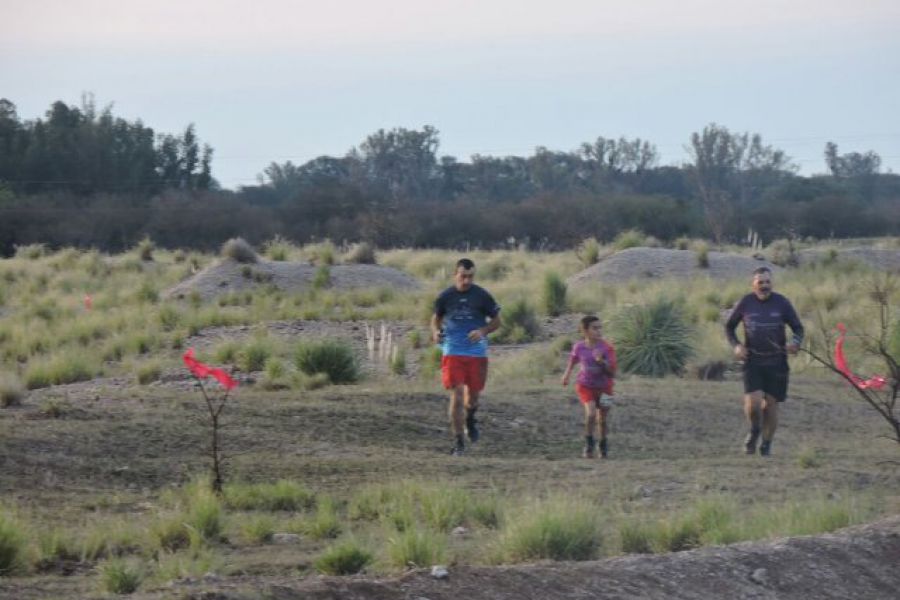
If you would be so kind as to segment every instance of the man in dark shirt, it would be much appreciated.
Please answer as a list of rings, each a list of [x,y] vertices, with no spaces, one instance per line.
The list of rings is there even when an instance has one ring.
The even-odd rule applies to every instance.
[[[442,362],[442,377],[444,388],[450,390],[450,421],[455,440],[452,454],[461,455],[465,449],[464,432],[468,434],[469,440],[475,442],[480,437],[475,414],[478,407],[479,394],[483,390],[487,375],[487,335],[500,327],[499,306],[491,295],[483,288],[474,284],[475,266],[471,260],[464,258],[458,261],[454,275],[454,285],[443,291],[435,301],[431,325],[433,342],[441,344],[443,353]]]
[[[750,426],[750,431],[745,441],[746,454],[755,454],[757,441],[762,433],[762,441],[759,447],[760,456],[769,456],[777,422],[777,403],[786,400],[789,368],[786,354],[796,354],[803,338],[804,328],[789,300],[782,295],[772,291],[772,273],[768,267],[760,267],[753,272],[752,287],[753,292],[743,297],[734,308],[725,326],[726,335],[736,357],[744,362],[744,411]],[[734,333],[739,322],[744,324],[745,343],[741,343]],[[791,342],[787,343],[785,333],[785,323],[791,328],[793,335]]]

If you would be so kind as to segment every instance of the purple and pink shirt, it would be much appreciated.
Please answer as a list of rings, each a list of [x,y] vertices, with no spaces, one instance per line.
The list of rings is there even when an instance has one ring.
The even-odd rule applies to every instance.
[[[613,379],[616,369],[616,357],[614,347],[603,339],[595,344],[590,344],[583,340],[575,343],[572,348],[569,358],[569,366],[579,363],[580,367],[576,383],[584,387],[603,390],[605,393],[612,394],[613,386]],[[597,363],[597,357],[602,357],[605,364]]]

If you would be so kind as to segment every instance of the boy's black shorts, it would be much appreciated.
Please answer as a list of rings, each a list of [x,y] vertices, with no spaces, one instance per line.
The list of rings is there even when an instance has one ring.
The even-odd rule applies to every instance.
[[[748,364],[744,366],[743,378],[744,384],[744,392],[747,394],[758,391],[762,391],[766,394],[774,398],[779,402],[785,401],[787,394],[789,370],[785,367],[779,366],[763,366]]]

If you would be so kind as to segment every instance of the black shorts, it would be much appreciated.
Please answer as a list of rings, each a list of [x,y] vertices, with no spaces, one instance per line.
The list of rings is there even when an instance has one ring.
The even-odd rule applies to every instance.
[[[778,366],[762,366],[749,364],[745,364],[743,373],[744,387],[744,392],[747,394],[754,392],[761,391],[770,396],[775,398],[778,402],[782,402],[787,398],[788,378],[789,372],[786,367]]]

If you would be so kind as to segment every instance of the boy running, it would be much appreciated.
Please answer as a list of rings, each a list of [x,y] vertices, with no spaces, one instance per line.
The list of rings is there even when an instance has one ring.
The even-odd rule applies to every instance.
[[[574,344],[570,354],[567,367],[562,377],[562,385],[567,388],[573,368],[577,363],[580,367],[576,382],[576,390],[585,411],[585,446],[582,456],[586,458],[594,458],[596,454],[594,431],[599,432],[599,450],[602,458],[607,458],[608,452],[607,429],[607,416],[610,408],[617,365],[615,352],[613,346],[602,338],[602,323],[598,317],[590,315],[582,318],[580,328],[585,339]]]

